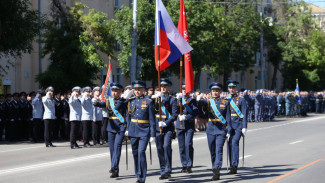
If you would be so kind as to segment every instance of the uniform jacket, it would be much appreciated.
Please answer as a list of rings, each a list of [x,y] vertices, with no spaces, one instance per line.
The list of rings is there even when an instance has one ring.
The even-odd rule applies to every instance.
[[[131,137],[155,137],[156,135],[156,121],[154,108],[154,104],[152,100],[144,97],[145,96],[140,96],[142,97],[136,97],[129,100],[128,104],[127,117],[126,116],[128,135]]]
[[[90,97],[88,97],[82,96],[80,99],[81,104],[82,108],[82,112],[81,119],[83,121],[88,121],[93,120],[93,105]]]
[[[167,120],[166,115],[161,109],[162,122],[163,121],[165,122],[167,126],[162,128],[163,132],[171,131],[174,131],[175,127],[174,125],[174,121],[176,120],[179,113],[179,109],[177,106],[177,99],[171,96],[167,95],[166,94],[163,98],[162,96],[161,105],[164,105],[170,116]],[[160,132],[159,121],[159,102],[158,98],[156,99],[155,100],[155,105],[156,123],[156,132]]]
[[[219,119],[211,106],[210,99],[206,99],[202,100],[198,103],[202,105],[202,106],[201,110],[206,111],[208,118],[208,125],[206,131],[206,133],[213,135],[217,135],[222,134],[226,135],[227,132],[230,133],[232,127],[231,126],[231,117],[230,104],[228,100],[217,98],[213,98],[216,104],[218,110],[223,117],[226,121],[226,124],[223,124]],[[214,120],[219,120],[217,121]]]
[[[180,123],[179,118],[177,118],[176,127],[178,129],[193,129],[194,131],[195,125],[195,119],[198,114],[197,102],[196,99],[194,99],[190,97],[186,97],[185,100],[187,104],[190,108],[192,111],[192,113],[191,114],[182,103],[181,106],[182,104],[183,113],[181,114],[186,115],[185,119],[186,120],[182,122],[182,128],[180,128]],[[180,106],[180,104],[182,100],[181,98],[177,103],[178,103],[178,109]]]
[[[31,102],[33,109],[33,118],[36,119],[42,119],[43,115],[43,104],[41,99],[35,97],[32,101],[32,104]]]
[[[80,121],[81,119],[82,110],[81,103],[79,99],[73,96],[71,96],[69,100],[70,112],[69,117],[69,121]]]
[[[229,102],[229,105],[231,113],[231,125],[232,129],[236,130],[240,130],[243,128],[247,128],[247,105],[245,99],[242,97],[237,96],[239,95],[232,95],[232,99],[238,108],[244,116],[242,120],[239,116],[238,116],[236,112],[233,108]]]
[[[43,98],[42,96],[43,107],[44,105],[44,110],[43,119],[56,119],[55,112],[55,100],[52,98],[45,96]]]

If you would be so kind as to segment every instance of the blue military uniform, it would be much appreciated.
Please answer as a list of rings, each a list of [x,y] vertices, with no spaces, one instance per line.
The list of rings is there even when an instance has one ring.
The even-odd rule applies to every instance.
[[[126,121],[124,117],[125,115],[126,117],[126,108],[127,110],[125,99],[121,98],[120,97],[116,98],[109,97],[106,101],[107,102],[98,102],[93,105],[96,107],[106,108],[108,112],[108,121],[107,128],[109,143],[111,162],[111,169],[110,171],[112,174],[111,178],[115,178],[118,177],[119,169],[119,164],[121,153],[122,148],[122,144],[126,128]],[[123,90],[123,87],[119,84],[115,83],[111,83],[110,85],[111,89],[118,89]]]
[[[153,100],[143,97],[145,96],[141,96],[130,99],[128,103],[128,114],[126,119],[127,123],[127,127],[128,135],[130,138],[132,149],[133,156],[134,160],[134,167],[135,173],[137,180],[141,183],[145,182],[147,170],[147,164],[145,151],[149,142],[150,137],[156,137],[156,123]],[[133,88],[145,88],[145,83],[141,81],[134,81],[132,84]]]
[[[158,97],[155,101],[156,121],[156,137],[155,141],[157,149],[158,159],[159,157],[160,171],[161,175],[160,179],[168,179],[171,173],[172,169],[172,140],[173,134],[175,129],[174,122],[177,118],[179,111],[177,105],[177,100],[173,97],[167,94],[163,95],[161,101],[161,121],[165,122],[166,126],[162,127],[162,131],[160,134],[159,119],[159,104]],[[160,85],[166,85],[170,86],[172,84],[168,79],[162,78]]]
[[[230,105],[231,117],[231,126],[232,128],[230,132],[229,147],[230,171],[229,174],[233,174],[237,173],[237,169],[239,161],[239,142],[242,135],[242,130],[243,128],[247,128],[247,105],[245,100],[241,97],[235,94],[236,95],[231,95],[228,99],[230,102],[230,97],[233,102],[234,102],[235,106]],[[228,87],[235,86],[237,86],[238,82],[236,81],[228,81],[227,83]],[[243,116],[244,117],[239,117],[239,111]],[[239,110],[237,113],[236,109],[236,105]]]
[[[198,115],[197,100],[190,97],[186,96],[184,97],[185,105],[182,102],[183,99],[178,100],[178,107],[180,107],[179,105],[182,105],[182,115],[186,115],[185,120],[186,121],[182,121],[182,127],[179,118],[177,118],[176,126],[179,148],[180,157],[182,166],[183,167],[181,172],[186,173],[191,173],[192,171],[193,162],[194,154],[193,141],[193,137],[195,129],[195,117]],[[185,89],[185,85],[182,85],[183,89]]]
[[[208,99],[202,100],[198,103],[203,106],[201,110],[206,111],[208,118],[208,125],[206,130],[208,142],[211,158],[213,171],[214,175],[213,174],[212,180],[218,180],[220,176],[219,172],[222,166],[223,150],[223,146],[226,139],[226,133],[230,134],[231,130],[231,124],[230,126],[231,121],[230,106],[229,101],[224,99],[220,99],[220,97],[216,97]],[[215,82],[209,86],[210,90],[213,89],[222,89],[222,84]],[[217,115],[223,116],[221,117]]]

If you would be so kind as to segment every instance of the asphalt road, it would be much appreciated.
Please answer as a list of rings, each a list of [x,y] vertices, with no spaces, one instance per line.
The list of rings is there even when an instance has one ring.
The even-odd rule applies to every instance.
[[[325,115],[310,114],[309,117],[288,119],[282,118],[277,118],[275,122],[249,123],[245,144],[245,162],[244,167],[239,167],[238,174],[234,175],[226,175],[226,149],[224,149],[224,161],[219,182],[277,182],[294,183],[298,182],[319,183],[325,182]],[[123,148],[120,166],[120,177],[116,179],[110,179],[108,171],[110,167],[109,147],[91,148],[84,148],[76,150],[71,150],[69,144],[65,142],[57,142],[53,144],[59,146],[55,148],[45,148],[44,144],[21,143],[9,144],[1,142],[0,147],[0,182],[7,183],[42,183],[46,182],[93,183],[111,182],[128,183],[137,181],[134,175],[132,154],[130,144],[128,149],[129,165],[129,171],[126,170],[125,144]],[[205,133],[200,132],[195,134],[194,139],[194,165],[192,174],[180,173],[181,166],[179,156],[177,140],[173,140],[173,171],[172,178],[168,181],[161,181],[158,179],[160,175],[156,149],[154,143],[152,148],[153,158],[153,162],[150,166],[149,155],[149,147],[147,151],[148,173],[146,182],[175,182],[179,183],[186,182],[209,182],[212,175],[210,157]],[[242,142],[240,142],[240,149],[242,146]]]

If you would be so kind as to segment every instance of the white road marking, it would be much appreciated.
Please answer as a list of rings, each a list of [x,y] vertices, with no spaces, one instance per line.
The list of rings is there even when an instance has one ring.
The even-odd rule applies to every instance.
[[[245,159],[253,156],[251,155],[248,155],[244,156]],[[242,157],[238,158],[241,159],[242,159]]]
[[[52,166],[65,164],[87,160],[109,156],[109,153],[102,153],[98,154],[92,155],[82,157],[74,158],[63,160],[54,161],[46,163],[42,163],[38,164],[25,166],[21,167],[8,169],[0,170],[0,175],[11,173],[15,173],[26,170],[29,170],[41,168]]]
[[[300,140],[298,141],[297,141],[289,143],[291,145],[296,144],[304,141]]]
[[[18,149],[14,149],[10,150],[0,151],[0,153],[10,152],[24,150],[37,148],[44,147],[46,146],[44,145],[40,146],[36,146],[23,148]]]

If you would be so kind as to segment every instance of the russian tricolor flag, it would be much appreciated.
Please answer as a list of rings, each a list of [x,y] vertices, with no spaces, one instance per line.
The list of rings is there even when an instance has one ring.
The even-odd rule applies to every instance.
[[[160,51],[160,71],[161,71],[167,68],[172,64],[184,54],[194,49],[184,39],[175,26],[161,0],[156,0],[156,6],[155,29],[155,58],[156,68],[158,72],[159,63],[158,62],[158,47]]]

